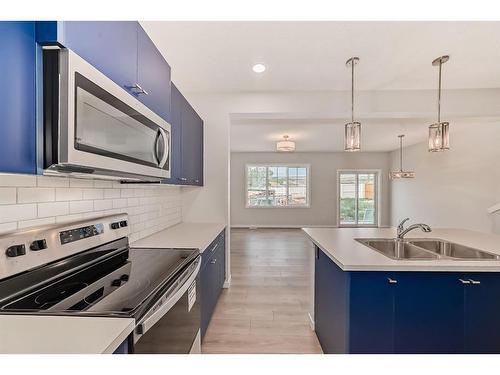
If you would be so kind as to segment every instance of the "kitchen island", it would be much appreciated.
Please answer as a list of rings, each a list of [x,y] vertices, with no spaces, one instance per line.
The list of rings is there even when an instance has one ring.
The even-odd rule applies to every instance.
[[[314,301],[311,313],[317,335],[325,353],[500,353],[500,320],[496,317],[500,307],[500,260],[460,260],[448,258],[426,260],[408,259],[392,259],[355,240],[362,238],[395,238],[396,228],[303,228],[304,232],[315,243]],[[409,233],[406,238],[437,238],[479,249],[500,256],[500,236],[459,229],[436,229],[429,233],[414,231]]]

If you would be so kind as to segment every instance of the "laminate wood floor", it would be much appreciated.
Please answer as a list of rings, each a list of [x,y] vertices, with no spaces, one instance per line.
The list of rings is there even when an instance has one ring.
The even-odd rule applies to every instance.
[[[316,334],[310,328],[308,314],[311,290],[311,273],[313,258],[313,246],[300,230],[290,229],[231,229],[231,263],[232,277],[231,288],[223,290],[202,344],[202,353],[232,353],[243,354],[252,353],[322,353]]]

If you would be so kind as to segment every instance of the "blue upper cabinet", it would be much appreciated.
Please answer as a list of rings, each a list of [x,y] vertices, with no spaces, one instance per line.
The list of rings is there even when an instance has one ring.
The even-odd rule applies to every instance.
[[[37,23],[37,41],[41,44],[56,44],[71,49],[94,66],[119,85],[128,91],[165,120],[170,121],[170,67],[137,21],[45,21]]]
[[[171,71],[170,67],[144,30],[138,24],[138,32],[137,36],[138,40],[137,75],[137,82],[142,88],[146,92],[138,95],[139,100],[167,121],[171,121],[170,109],[171,101]]]
[[[36,173],[36,139],[35,114],[36,82],[35,78],[36,62],[35,22],[9,22],[1,21],[0,26],[0,78],[0,84],[5,93],[0,102],[0,136],[3,141],[0,150],[0,172],[13,173],[27,173],[32,174]]]
[[[184,99],[182,95],[175,85],[172,82],[171,87],[171,162],[171,178],[164,180],[164,183],[171,184],[180,184],[181,180],[181,156],[182,158],[181,149],[182,146],[181,141],[181,133],[182,129],[181,118],[182,107]]]
[[[184,99],[182,107],[181,118],[182,127],[181,138],[182,147],[181,152],[181,178],[184,184],[203,186],[203,121],[189,103]]]
[[[176,86],[172,82],[171,87],[171,147],[172,163],[171,178],[163,182],[170,184],[176,184],[202,186],[204,182],[203,177],[203,121]]]

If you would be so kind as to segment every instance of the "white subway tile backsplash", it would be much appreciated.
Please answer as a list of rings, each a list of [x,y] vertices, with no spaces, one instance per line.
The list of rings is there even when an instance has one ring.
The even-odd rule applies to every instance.
[[[120,198],[121,192],[121,190],[119,189],[105,189],[104,192],[104,198]]]
[[[17,192],[15,187],[3,187],[1,188],[0,189],[0,204],[13,204],[17,203]]]
[[[37,204],[15,204],[11,205],[0,205],[0,223],[4,223],[25,220],[33,219],[37,217]]]
[[[100,180],[94,180],[94,187],[97,188],[112,188],[113,186],[112,181]]]
[[[70,184],[69,186],[73,188],[73,187],[86,188],[90,188],[94,186],[94,182],[93,180],[81,179],[70,179]]]
[[[130,225],[130,242],[150,234],[181,222],[181,188],[162,185],[125,185],[115,181],[93,180],[78,180],[66,177],[39,176],[0,174],[0,234],[20,229],[48,224],[72,222],[92,217],[122,213],[128,213]]]
[[[37,185],[37,177],[32,175],[10,174],[0,174],[0,186],[13,187],[17,187],[24,186],[28,187]]]
[[[70,214],[72,215],[68,215],[56,216],[56,223],[63,223],[77,221],[82,219],[83,218],[83,214]]]
[[[103,199],[104,195],[103,189],[84,189],[83,192],[83,198],[84,200],[97,199]]]
[[[48,218],[43,218],[30,220],[22,221],[18,222],[18,228],[21,229],[38,226],[48,225],[49,224],[53,224],[57,221],[55,217],[46,217]]]
[[[69,183],[70,179],[66,177],[62,177],[42,176],[38,176],[37,179],[37,186],[40,187],[69,187]]]
[[[89,212],[94,210],[94,206],[93,201],[88,200],[90,201],[73,201],[69,202],[70,207],[69,208],[70,210],[70,214]]]
[[[38,203],[38,216],[39,218],[56,216],[65,215],[69,214],[69,202],[52,202],[48,203]]]
[[[33,203],[46,202],[50,202],[55,200],[55,192],[54,188],[32,187],[34,188],[18,188],[17,193],[17,203]]]
[[[65,201],[78,200],[82,200],[83,194],[83,190],[79,188],[56,188],[55,192],[56,194],[56,201]]]
[[[112,209],[113,205],[113,200],[109,199],[105,199],[101,200],[95,200],[94,203],[94,209],[97,210],[105,210]]]
[[[126,198],[123,198],[119,199],[114,199],[113,202],[113,208],[120,208],[127,207],[127,200]]]

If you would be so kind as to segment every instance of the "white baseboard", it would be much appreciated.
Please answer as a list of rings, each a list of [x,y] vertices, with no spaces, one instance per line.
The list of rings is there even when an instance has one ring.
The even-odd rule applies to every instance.
[[[315,329],[315,325],[314,320],[311,315],[312,314],[308,313],[309,323],[312,331],[316,330]]]
[[[223,288],[227,288],[226,289],[230,287],[231,283],[231,274],[227,280],[226,279],[223,285]]]
[[[297,225],[290,225],[286,224],[282,225],[263,225],[255,224],[251,225],[247,224],[236,224],[229,226],[232,228],[238,229],[243,228],[260,229],[258,228],[269,229],[280,228],[285,229],[289,229],[312,228],[335,228],[338,226],[336,225],[311,225],[307,224]]]

